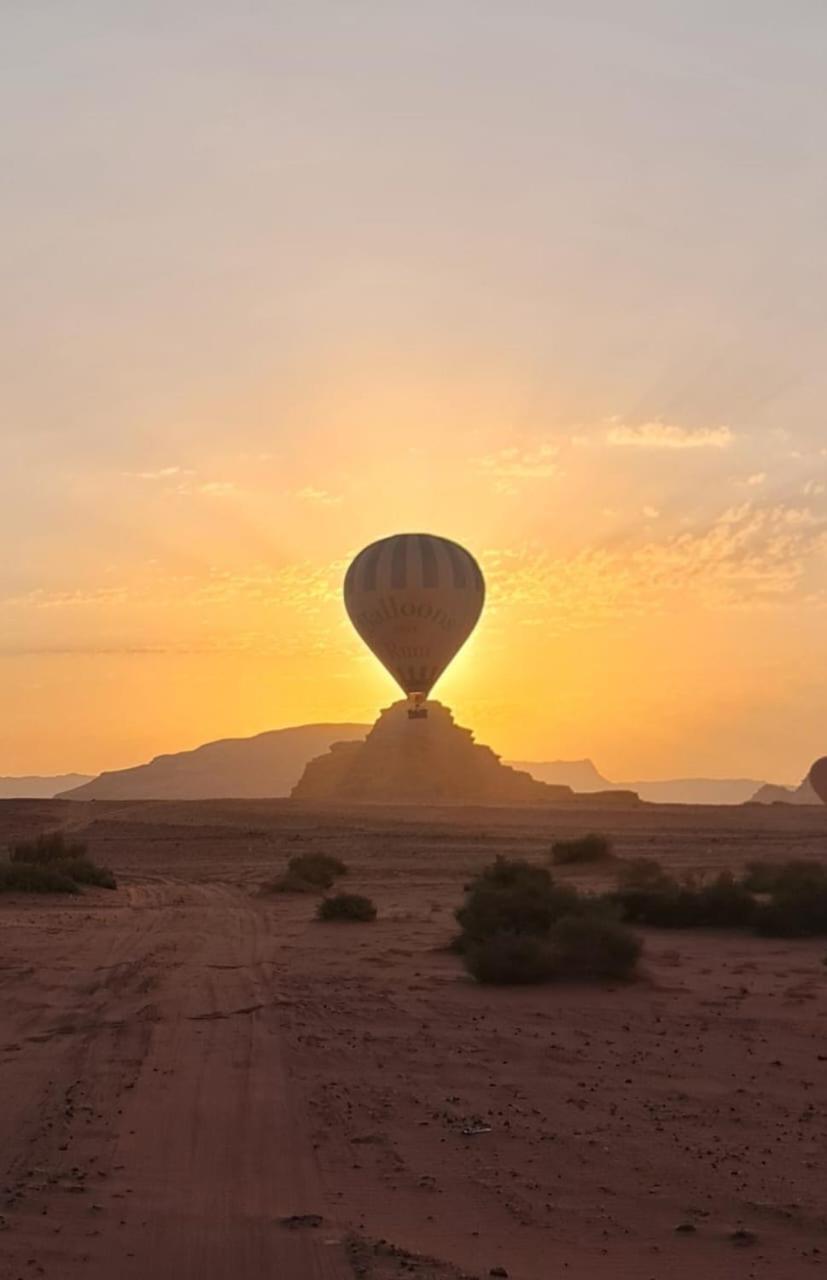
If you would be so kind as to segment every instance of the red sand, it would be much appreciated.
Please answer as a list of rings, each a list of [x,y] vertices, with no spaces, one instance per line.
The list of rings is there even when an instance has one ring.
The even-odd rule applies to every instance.
[[[309,1280],[484,1277],[501,1267],[512,1280],[667,1280],[794,1279],[817,1274],[827,1259],[827,1221],[823,1172],[827,1070],[827,941],[784,943],[736,935],[647,932],[644,978],[629,987],[561,985],[528,989],[484,989],[466,980],[456,959],[444,950],[465,878],[497,852],[541,854],[553,836],[599,827],[615,834],[620,854],[647,853],[672,866],[740,866],[748,857],[827,856],[827,809],[646,809],[614,813],[510,811],[318,813],[280,802],[64,803],[0,803],[0,842],[62,823],[85,835],[94,857],[113,866],[122,882],[117,894],[91,890],[78,899],[0,898],[0,1162],[0,1279],[46,1275],[59,1280]],[[352,868],[347,884],[376,898],[381,920],[370,926],[317,924],[312,897],[258,897],[256,887],[305,849],[342,853]],[[290,1226],[291,1215],[318,1215]]]

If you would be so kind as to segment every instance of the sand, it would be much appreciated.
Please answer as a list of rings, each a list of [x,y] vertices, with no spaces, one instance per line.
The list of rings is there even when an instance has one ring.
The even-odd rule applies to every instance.
[[[615,813],[511,811],[310,811],[282,802],[32,802],[0,803],[0,842],[62,824],[88,838],[92,854],[117,870],[122,887],[70,899],[0,898],[0,1277],[100,1280],[312,1280],[479,1277],[659,1280],[789,1279],[818,1274],[827,1259],[824,1173],[827,1066],[827,941],[770,941],[732,934],[646,932],[644,976],[631,986],[476,987],[445,947],[465,879],[496,852],[542,854],[553,836],[597,828],[614,832],[620,854],[651,854],[671,866],[738,866],[752,856],[827,856],[827,810],[650,808]],[[373,926],[317,924],[308,897],[262,897],[256,890],[293,852],[334,851],[351,863],[350,887],[373,895],[382,913]],[[600,883],[592,871],[571,878]]]

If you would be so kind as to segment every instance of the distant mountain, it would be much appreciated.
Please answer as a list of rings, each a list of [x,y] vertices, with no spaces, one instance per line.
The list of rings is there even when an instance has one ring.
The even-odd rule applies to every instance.
[[[299,781],[308,762],[326,754],[334,743],[363,740],[370,730],[369,724],[325,724],[300,726],[267,732],[248,738],[228,739],[209,743],[190,751],[159,756],[134,768],[104,773],[92,780],[75,775],[54,779],[0,779],[0,797],[60,797],[74,799],[167,799],[268,798],[288,796]],[[758,802],[816,803],[804,783],[797,791],[748,779],[686,779],[613,782],[605,778],[589,758],[575,761],[505,762],[512,768],[524,772],[537,781],[583,794],[620,791],[636,793],[643,801],[677,804],[739,804],[751,800]]]
[[[635,780],[615,783],[606,779],[589,759],[574,761],[532,762],[509,762],[514,767],[528,772],[538,780],[554,785],[567,785],[578,792],[619,789],[635,791],[643,801],[657,803],[686,804],[741,804],[753,797],[757,789],[765,785],[761,781],[752,779],[725,779],[685,778],[661,780]]]
[[[637,781],[622,784],[638,791],[642,799],[655,803],[709,805],[734,805],[741,804],[750,799],[757,788],[765,784],[753,779],[680,778],[671,780]]]
[[[333,743],[364,738],[370,726],[355,724],[315,724],[266,732],[253,737],[215,741],[186,752],[158,756],[148,763],[133,768],[103,773],[97,778],[62,792],[62,798],[75,800],[110,799],[169,799],[268,798],[287,796],[301,776],[308,761],[328,750]]]
[[[15,777],[0,777],[0,799],[33,798],[41,799],[54,797],[68,788],[74,788],[91,781],[91,776],[74,773],[50,777],[33,776]]]
[[[751,802],[763,804],[783,803],[795,805],[820,805],[822,802],[813,790],[807,777],[797,788],[790,788],[772,784],[762,784],[750,798]]]
[[[612,783],[601,775],[590,759],[572,761],[532,762],[507,761],[509,767],[529,773],[536,779],[551,785],[561,785],[570,787],[573,791],[585,793],[617,788],[618,784]]]

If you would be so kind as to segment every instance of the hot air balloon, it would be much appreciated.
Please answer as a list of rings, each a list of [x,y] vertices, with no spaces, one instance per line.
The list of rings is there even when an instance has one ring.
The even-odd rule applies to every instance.
[[[827,757],[822,757],[813,764],[808,775],[808,779],[812,788],[818,797],[823,803],[827,804]]]
[[[485,589],[482,573],[471,553],[449,539],[427,534],[399,534],[376,541],[360,552],[351,563],[344,581],[344,605],[357,632],[410,698],[409,715],[411,719],[424,718],[428,712],[422,705],[440,676],[472,632],[483,608]]]

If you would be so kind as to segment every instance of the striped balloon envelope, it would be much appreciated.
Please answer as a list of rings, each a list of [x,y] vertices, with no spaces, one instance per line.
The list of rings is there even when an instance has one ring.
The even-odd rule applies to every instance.
[[[484,603],[485,587],[481,570],[471,554],[453,541],[428,534],[398,534],[375,542],[360,552],[351,563],[344,581],[345,608],[358,634],[413,702],[409,715],[415,718],[426,714],[421,704],[477,624]]]

